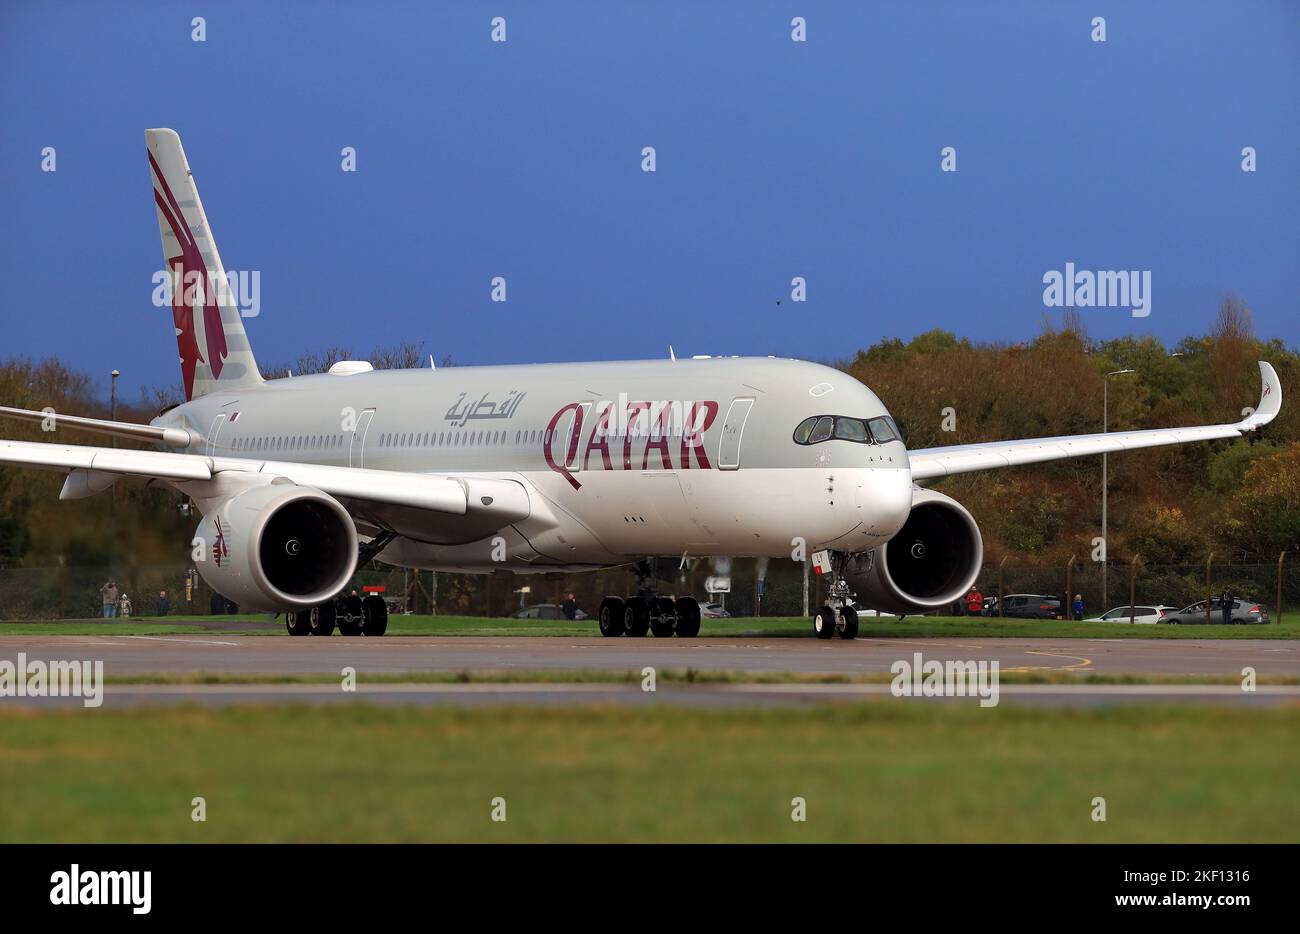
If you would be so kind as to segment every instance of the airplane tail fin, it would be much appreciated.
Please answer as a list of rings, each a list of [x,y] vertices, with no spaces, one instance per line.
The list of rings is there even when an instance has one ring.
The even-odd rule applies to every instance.
[[[263,383],[246,334],[237,301],[238,291],[229,283],[178,134],[173,129],[160,128],[145,130],[166,273],[170,276],[172,313],[187,401],[216,390],[251,388]]]

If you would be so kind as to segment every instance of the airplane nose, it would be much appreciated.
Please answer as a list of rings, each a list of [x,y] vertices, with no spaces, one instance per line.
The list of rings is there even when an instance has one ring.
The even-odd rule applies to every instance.
[[[883,467],[861,469],[855,493],[855,502],[857,517],[865,533],[873,539],[873,546],[889,540],[903,527],[911,512],[913,488],[910,470],[906,468]]]

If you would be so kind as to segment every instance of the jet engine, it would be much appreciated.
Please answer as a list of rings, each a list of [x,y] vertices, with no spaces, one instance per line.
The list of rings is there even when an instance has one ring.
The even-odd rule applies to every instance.
[[[196,563],[202,577],[213,589],[247,609],[272,612],[307,609],[330,599],[348,585],[358,561],[358,538],[352,518],[335,499],[316,489],[277,481],[237,493],[207,512],[196,533]]]
[[[860,604],[884,612],[899,614],[917,613],[946,608],[967,593],[979,574],[983,560],[982,538],[975,520],[961,504],[949,497],[933,491],[915,488],[910,515],[896,536],[883,546],[851,557],[845,575]]]

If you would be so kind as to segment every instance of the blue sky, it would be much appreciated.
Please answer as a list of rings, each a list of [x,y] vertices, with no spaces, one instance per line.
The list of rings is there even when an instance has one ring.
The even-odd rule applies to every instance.
[[[256,354],[268,363],[336,343],[362,350],[411,338],[462,363],[569,361],[699,353],[776,354],[833,360],[882,338],[942,327],[984,341],[1030,338],[1044,319],[1042,274],[1072,261],[1080,268],[1151,270],[1152,313],[1142,320],[1117,307],[1083,311],[1093,337],[1152,333],[1168,341],[1205,331],[1225,291],[1245,297],[1261,334],[1296,344],[1300,242],[1300,4],[1281,2],[778,2],[148,3],[9,2],[0,5],[0,276],[6,291],[2,355],[54,356],[96,374],[120,367],[126,392],[179,377],[168,311],[152,306],[150,275],[162,265],[142,130],[167,125],[180,132],[227,268],[261,271],[261,314],[247,324]],[[807,303],[790,302],[791,277],[807,278]],[[506,17],[507,43],[490,42],[491,17]],[[1240,171],[1242,146],[1257,148],[1258,172]],[[492,277],[507,278],[508,302],[490,302]],[[791,42],[791,17],[806,17],[808,42]],[[957,172],[940,172],[942,147],[957,148]],[[356,147],[358,172],[340,171],[342,147]],[[190,41],[193,15],[206,16],[207,42]],[[641,147],[656,147],[657,172],[641,172]],[[1107,42],[1090,41],[1092,17],[1106,17]],[[39,171],[44,146],[57,149],[57,172]]]

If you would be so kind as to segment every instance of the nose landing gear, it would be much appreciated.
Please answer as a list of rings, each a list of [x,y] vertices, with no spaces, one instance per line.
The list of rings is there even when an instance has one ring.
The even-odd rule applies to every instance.
[[[820,608],[812,620],[814,635],[820,639],[830,639],[837,635],[843,639],[850,640],[856,638],[859,630],[858,614],[852,605],[853,595],[844,574],[850,555],[842,552],[820,552],[812,557],[818,567],[829,567],[827,574],[830,580],[826,605]]]

